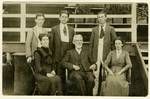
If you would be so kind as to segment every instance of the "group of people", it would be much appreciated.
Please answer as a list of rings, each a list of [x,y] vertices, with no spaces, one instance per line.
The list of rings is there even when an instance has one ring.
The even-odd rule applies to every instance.
[[[99,23],[97,27],[93,27],[90,42],[88,47],[83,47],[83,37],[79,34],[75,34],[74,28],[67,25],[69,18],[69,14],[66,10],[62,10],[59,15],[60,24],[57,25],[51,28],[51,33],[48,33],[43,27],[44,22],[45,18],[44,14],[36,14],[35,21],[36,25],[32,29],[27,35],[26,46],[26,54],[27,62],[30,63],[34,61],[35,68],[34,70],[36,75],[35,77],[39,91],[41,95],[63,95],[67,93],[67,88],[70,88],[69,91],[72,92],[71,95],[79,95],[94,96],[98,95],[113,96],[123,96],[121,95],[127,96],[129,93],[129,86],[128,82],[126,78],[126,71],[132,67],[132,66],[128,52],[122,49],[123,45],[123,41],[117,36],[113,27],[108,25],[106,21],[107,19],[106,11],[102,11],[97,14],[97,18]],[[68,71],[68,81],[66,81],[66,68]],[[105,80],[103,79],[105,75]],[[107,76],[105,73],[107,72]]]

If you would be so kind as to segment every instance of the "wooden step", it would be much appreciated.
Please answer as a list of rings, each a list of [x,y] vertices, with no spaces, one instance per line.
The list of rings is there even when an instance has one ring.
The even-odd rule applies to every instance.
[[[140,48],[141,52],[146,53],[148,53],[148,50],[146,49],[141,49]]]
[[[145,64],[146,69],[148,70],[149,68],[148,64]]]
[[[148,60],[148,57],[143,57],[142,56],[143,60]]]

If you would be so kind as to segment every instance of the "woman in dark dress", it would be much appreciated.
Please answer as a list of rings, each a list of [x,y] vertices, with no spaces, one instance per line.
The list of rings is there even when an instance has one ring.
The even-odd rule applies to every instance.
[[[132,67],[131,61],[130,60],[129,53],[126,51],[122,49],[123,44],[123,40],[122,42],[121,38],[117,38],[115,41],[115,47],[116,49],[112,51],[108,54],[107,58],[104,63],[103,66],[103,68],[107,71],[108,75],[106,77],[106,82],[105,80],[102,84],[101,95],[106,96],[128,96],[129,92],[129,82],[127,80],[126,76],[127,70]]]
[[[51,95],[62,94],[61,87],[61,81],[60,77],[56,75],[55,70],[52,59],[52,53],[50,49],[49,48],[49,39],[47,34],[40,34],[39,37],[39,39],[41,43],[41,47],[37,49],[34,53],[35,67],[35,76],[37,83],[40,94],[45,95]]]

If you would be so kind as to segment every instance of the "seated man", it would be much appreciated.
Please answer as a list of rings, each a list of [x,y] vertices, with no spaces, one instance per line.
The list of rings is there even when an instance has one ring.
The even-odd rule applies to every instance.
[[[70,88],[72,88],[74,93],[71,94],[75,95],[92,95],[92,93],[94,85],[94,79],[93,70],[97,69],[96,68],[96,65],[92,63],[90,58],[91,58],[89,54],[88,50],[87,50],[84,48],[82,48],[83,43],[83,39],[82,35],[81,35],[77,34],[79,35],[74,35],[73,39],[73,43],[75,46],[75,48],[71,50],[67,51],[67,52],[63,59],[62,58],[62,62],[63,66],[69,70],[69,79],[72,83],[72,87]]]

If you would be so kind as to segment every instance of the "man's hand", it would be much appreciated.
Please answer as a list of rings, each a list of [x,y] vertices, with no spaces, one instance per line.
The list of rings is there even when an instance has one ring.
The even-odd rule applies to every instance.
[[[94,70],[96,69],[96,64],[94,64],[90,66],[89,69]]]
[[[53,70],[51,73],[51,74],[56,75],[55,71]]]
[[[32,59],[32,57],[28,57],[27,59],[27,63],[31,63]]]
[[[74,70],[79,70],[81,68],[79,66],[75,65],[73,65]]]
[[[47,73],[47,77],[54,77],[54,75],[50,73]]]

